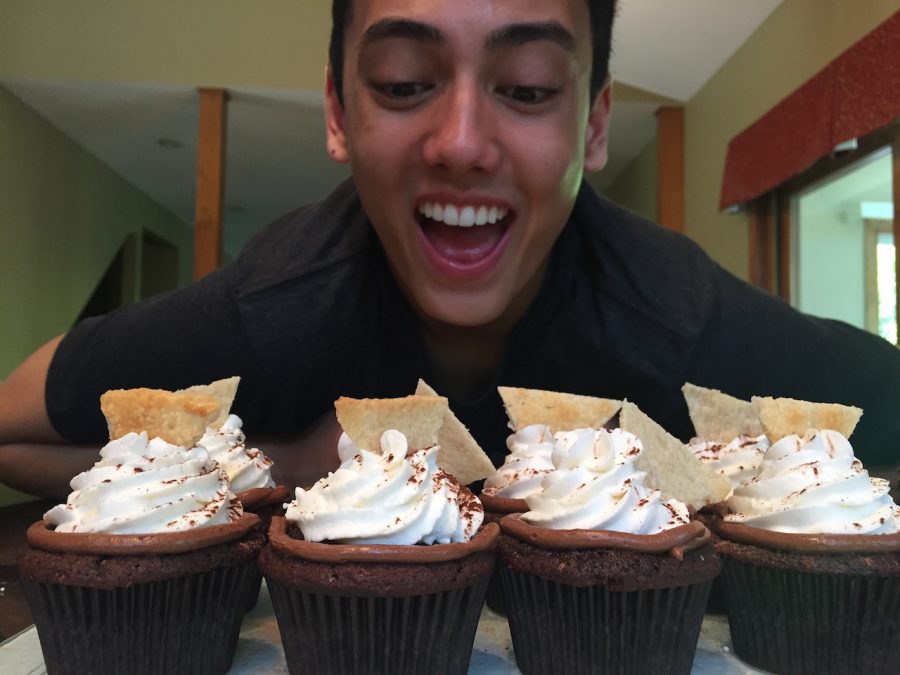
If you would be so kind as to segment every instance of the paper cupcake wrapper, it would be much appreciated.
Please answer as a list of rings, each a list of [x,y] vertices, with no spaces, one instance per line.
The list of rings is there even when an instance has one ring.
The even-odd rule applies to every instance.
[[[254,567],[251,578],[246,585],[246,595],[242,605],[244,613],[250,612],[257,604],[261,588],[263,576],[257,567]]]
[[[706,613],[721,615],[726,613],[725,598],[724,583],[721,575],[713,580],[707,602]]]
[[[602,586],[576,587],[550,581],[534,575],[514,571],[500,565],[515,656],[519,668],[527,675],[531,674],[608,672],[621,673],[690,673],[711,582],[680,587],[631,591],[610,591]]]
[[[734,650],[740,658],[757,667],[777,673],[841,673],[892,674],[900,672],[900,577],[880,577],[873,575],[830,575],[769,568],[726,559],[723,575],[728,616]]]
[[[227,672],[233,659],[244,609],[242,603],[248,597],[248,583],[254,579],[255,563],[248,563],[184,577],[108,590],[21,580],[32,612],[49,674],[123,674],[170,673],[215,674]]]
[[[426,595],[398,597],[349,597],[324,595],[288,588],[272,578],[266,579],[275,612],[290,673],[342,674],[416,674],[467,673],[486,586],[487,579],[469,587]]]
[[[485,604],[493,611],[498,614],[503,615],[507,615],[507,606],[498,565],[493,571],[488,584],[485,597]]]

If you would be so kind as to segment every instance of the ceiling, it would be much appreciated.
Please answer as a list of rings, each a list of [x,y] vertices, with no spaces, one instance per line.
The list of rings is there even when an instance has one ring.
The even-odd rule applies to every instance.
[[[602,187],[611,183],[655,136],[655,111],[660,104],[687,102],[732,55],[779,4],[782,0],[620,0],[610,69],[618,86],[615,92],[610,133],[610,162],[596,183]],[[48,121],[187,224],[193,223],[194,179],[198,120],[196,91],[192,86],[8,79],[1,83]],[[229,90],[226,167],[225,250],[232,255],[261,226],[286,211],[325,195],[331,186],[348,174],[346,168],[331,161],[325,151],[321,92],[240,88]]]

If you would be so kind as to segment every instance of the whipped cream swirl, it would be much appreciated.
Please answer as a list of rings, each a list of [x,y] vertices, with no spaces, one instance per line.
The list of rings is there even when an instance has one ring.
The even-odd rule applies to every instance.
[[[502,466],[484,482],[484,493],[498,497],[512,499],[523,499],[541,491],[541,482],[546,474],[553,470],[552,455],[554,440],[548,426],[540,424],[528,425],[506,438],[509,451]]]
[[[73,490],[64,504],[53,507],[43,517],[58,532],[76,532],[122,534],[142,534],[181,531],[227,523],[240,518],[243,510],[229,489],[228,479],[205,449],[196,447],[189,450],[168,443],[157,437],[148,441],[146,432],[128,434],[107,444],[100,452],[101,458],[91,469],[74,477],[70,484]]]
[[[640,534],[654,534],[690,522],[687,506],[675,500],[662,501],[660,492],[646,488],[643,483],[646,473],[634,468],[634,461],[643,450],[641,442],[635,435],[620,429],[580,429],[557,433],[552,458],[555,470],[543,477],[541,493],[525,498],[530,510],[521,516],[522,520],[536,526],[554,529],[579,529],[608,530]]]
[[[240,493],[256,488],[274,488],[275,483],[271,476],[272,460],[265,456],[258,448],[246,448],[245,435],[241,429],[243,421],[236,415],[230,414],[220,429],[209,428],[197,444],[207,450],[211,458],[217,461],[228,477],[233,492]]]
[[[838,432],[831,430],[812,431],[803,437],[796,435],[788,436],[773,444],[765,454],[758,475],[744,486],[736,488],[727,503],[732,512],[724,520],[778,532],[812,534],[884,534],[897,532],[900,525],[900,509],[890,498],[888,480],[870,477],[854,454],[850,443]]]
[[[398,430],[388,430],[381,436],[381,453],[360,449],[343,433],[338,448],[342,465],[308,490],[297,488],[294,501],[286,505],[286,519],[296,523],[307,541],[366,544],[440,544],[469,541],[481,525],[484,515],[480,502],[437,466],[438,446],[414,451],[407,457],[408,446],[406,437]]]
[[[715,471],[729,479],[732,489],[747,482],[755,476],[762,461],[764,455],[770,444],[768,438],[764,435],[757,436],[741,435],[727,443],[716,441],[706,441],[696,438],[691,440],[688,447],[694,454],[697,459],[712,466]]]

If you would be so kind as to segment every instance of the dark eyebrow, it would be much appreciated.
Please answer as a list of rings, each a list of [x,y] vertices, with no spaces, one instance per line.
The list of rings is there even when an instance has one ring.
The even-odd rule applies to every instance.
[[[400,38],[439,45],[445,42],[443,34],[435,27],[425,23],[406,19],[387,18],[376,22],[367,28],[362,37],[362,46],[383,40],[394,38]]]
[[[559,23],[554,21],[547,22],[534,22],[510,24],[493,31],[486,40],[487,49],[510,48],[517,47],[534,41],[548,41],[558,45],[568,52],[575,52],[575,39],[571,32]]]

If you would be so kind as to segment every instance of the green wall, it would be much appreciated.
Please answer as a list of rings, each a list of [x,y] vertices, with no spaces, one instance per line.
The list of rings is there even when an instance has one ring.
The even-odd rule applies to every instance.
[[[5,378],[30,352],[54,336],[69,329],[111,261],[128,236],[146,229],[179,247],[179,283],[186,283],[190,277],[193,230],[47,123],[11,93],[0,86],[0,316],[4,317],[0,347],[0,379]],[[0,506],[14,498],[0,487]]]

